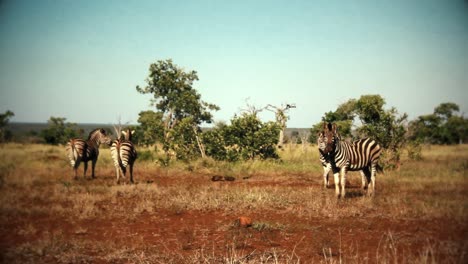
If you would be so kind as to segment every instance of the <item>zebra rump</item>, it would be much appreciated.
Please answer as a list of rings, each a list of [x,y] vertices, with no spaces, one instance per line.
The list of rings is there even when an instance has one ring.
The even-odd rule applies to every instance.
[[[120,178],[120,172],[124,178],[128,167],[130,170],[130,182],[134,183],[133,182],[133,165],[137,157],[137,152],[134,145],[131,141],[131,136],[135,131],[126,130],[122,131],[123,136],[124,134],[124,139],[118,139],[114,140],[112,144],[110,149],[112,158],[114,162],[115,170],[116,168],[117,184]]]
[[[120,140],[116,140],[112,143],[111,150],[112,157],[114,161],[115,166],[119,166],[123,171],[130,165],[128,164],[133,164],[137,156],[137,155],[136,151],[132,142],[118,139]]]

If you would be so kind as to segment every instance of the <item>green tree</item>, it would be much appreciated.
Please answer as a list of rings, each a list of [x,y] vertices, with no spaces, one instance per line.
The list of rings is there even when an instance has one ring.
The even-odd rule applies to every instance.
[[[441,136],[440,128],[442,120],[437,115],[433,114],[423,115],[419,116],[416,120],[411,121],[409,125],[409,136],[410,140],[424,143],[433,144],[437,144],[441,142],[440,134]]]
[[[227,125],[221,121],[220,123],[216,123],[214,127],[210,130],[206,131],[202,134],[202,138],[205,148],[206,154],[216,160],[237,160],[237,154],[235,158],[229,157],[228,152],[230,148],[225,141],[224,135],[227,130]]]
[[[409,126],[410,138],[414,141],[422,142],[432,144],[454,144],[466,142],[468,138],[468,120],[461,115],[458,114],[459,106],[454,103],[443,103],[435,107],[433,114],[423,115],[419,116],[416,120],[412,121]]]
[[[457,104],[453,103],[442,103],[434,109],[434,114],[438,116],[442,119],[446,121],[456,114],[459,110],[459,106]]]
[[[147,85],[144,87],[137,86],[136,89],[139,93],[146,94],[153,94],[152,104],[156,107],[157,111],[162,115],[163,127],[163,148],[167,155],[172,151],[177,151],[173,147],[177,145],[174,141],[179,137],[187,138],[194,137],[200,142],[199,127],[204,122],[208,123],[212,122],[213,117],[210,111],[219,110],[219,107],[213,104],[207,103],[201,100],[201,95],[193,87],[193,83],[198,80],[197,71],[192,71],[186,72],[173,63],[171,59],[166,60],[160,60],[150,65],[149,70],[149,76],[146,80]],[[175,128],[186,118],[191,118],[185,120],[182,125],[186,128],[188,120],[190,119],[192,130]],[[199,155],[204,156],[204,150],[203,146],[196,144],[199,148]],[[181,131],[194,135],[189,135],[179,134]]]
[[[5,113],[1,114],[0,115],[0,142],[4,142],[10,140],[12,136],[12,135],[11,131],[6,129],[7,126],[10,120],[10,118],[14,116],[14,114],[12,111],[8,110]]]
[[[447,121],[444,126],[444,135],[447,143],[450,144],[457,144],[457,143],[461,144],[468,141],[468,120],[462,116],[451,116]]]
[[[249,113],[245,113],[240,116],[235,116],[231,121],[231,125],[222,124],[203,134],[203,139],[206,146],[207,154],[212,157],[219,160],[227,160],[231,161],[255,159],[258,158],[262,159],[273,158],[278,158],[276,147],[278,141],[278,137],[282,127],[275,122],[262,122],[255,114]]]
[[[48,128],[41,130],[41,134],[47,144],[65,144],[69,139],[78,137],[80,136],[77,130],[77,125],[74,123],[65,122],[66,118],[60,117],[51,117],[48,121]]]
[[[136,135],[139,143],[147,146],[154,144],[159,141],[162,142],[164,138],[164,129],[163,116],[161,112],[156,112],[149,110],[147,111],[143,111],[139,113],[138,123],[140,124],[136,131]]]

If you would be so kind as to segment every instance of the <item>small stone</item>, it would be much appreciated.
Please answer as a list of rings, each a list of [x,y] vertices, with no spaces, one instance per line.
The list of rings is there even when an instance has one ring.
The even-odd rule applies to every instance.
[[[243,216],[239,217],[236,221],[236,224],[240,227],[248,227],[252,226],[252,219],[250,217]]]
[[[235,179],[235,177],[229,176],[225,176],[224,179],[226,181],[234,181]]]
[[[223,176],[216,175],[212,177],[211,180],[214,181],[223,181],[224,180]]]

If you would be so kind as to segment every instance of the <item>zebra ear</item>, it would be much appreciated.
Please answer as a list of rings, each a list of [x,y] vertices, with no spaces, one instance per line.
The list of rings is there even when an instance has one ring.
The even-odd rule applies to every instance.
[[[327,130],[327,122],[324,121],[323,124],[323,131]]]
[[[128,133],[124,130],[123,130],[120,132],[124,135],[122,136],[126,136],[127,134]]]
[[[131,132],[132,136],[135,132],[135,130],[132,130]]]

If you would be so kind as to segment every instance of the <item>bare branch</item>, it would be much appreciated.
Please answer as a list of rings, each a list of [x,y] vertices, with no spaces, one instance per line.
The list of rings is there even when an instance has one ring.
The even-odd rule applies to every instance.
[[[250,98],[246,98],[245,100],[247,108],[246,109],[242,109],[241,107],[240,111],[241,113],[245,113],[255,115],[255,116],[260,112],[268,108],[266,107],[260,108],[254,105],[249,103]]]

